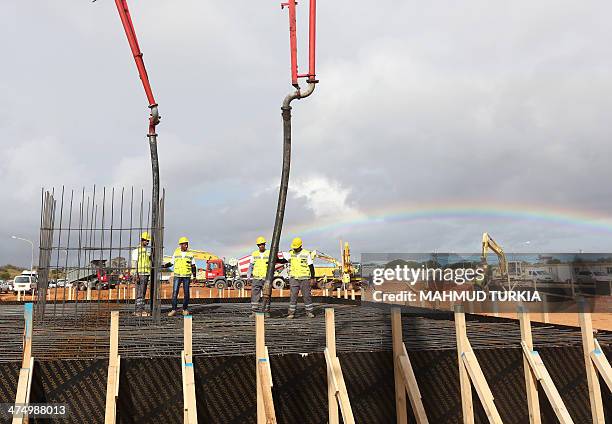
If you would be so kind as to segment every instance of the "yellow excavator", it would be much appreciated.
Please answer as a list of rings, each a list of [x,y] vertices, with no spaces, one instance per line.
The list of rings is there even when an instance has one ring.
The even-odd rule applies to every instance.
[[[315,267],[315,275],[319,283],[322,283],[322,286],[337,285],[338,282],[345,288],[350,285],[354,288],[360,286],[361,278],[356,275],[358,272],[358,266],[352,263],[350,257],[350,247],[348,242],[344,243],[341,242],[341,255],[342,259],[339,261],[331,256],[319,251],[312,251],[311,255],[313,259],[319,259],[331,263],[334,267]]]
[[[493,251],[498,256],[499,268],[502,280],[506,280],[510,286],[510,278],[508,273],[508,269],[506,256],[502,248],[489,234],[484,232],[482,238],[481,263],[485,272],[485,278],[483,286],[487,286],[492,280],[492,273],[487,262],[487,254],[489,249]]]

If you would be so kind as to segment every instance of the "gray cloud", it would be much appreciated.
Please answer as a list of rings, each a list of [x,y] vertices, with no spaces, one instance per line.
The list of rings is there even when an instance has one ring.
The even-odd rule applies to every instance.
[[[468,4],[446,1],[425,4],[413,1],[395,2],[377,8],[366,2],[319,2],[318,70],[321,82],[312,98],[296,102],[294,109],[294,158],[285,236],[303,235],[309,245],[331,253],[338,251],[338,237],[351,241],[356,251],[477,250],[481,231],[487,231],[511,250],[609,250],[610,231],[535,219],[483,216],[434,218],[386,217],[368,221],[370,215],[385,215],[386,210],[417,208],[424,204],[515,205],[544,210],[576,210],[609,217],[610,142],[609,112],[612,106],[611,58],[606,54],[612,32],[607,20],[612,6],[598,1],[519,1],[510,3],[479,0]],[[187,233],[199,247],[223,254],[240,253],[258,234],[271,235],[281,154],[280,103],[289,87],[287,16],[274,3],[232,2],[154,0],[129,3],[163,119],[159,131],[162,181],[167,190],[167,241]],[[4,38],[0,114],[0,195],[3,199],[0,226],[0,262],[26,263],[28,250],[7,237],[14,232],[37,240],[40,187],[134,186],[149,189],[150,171],[146,138],[146,101],[113,3],[57,2],[22,1],[9,4],[0,17],[0,35]]]

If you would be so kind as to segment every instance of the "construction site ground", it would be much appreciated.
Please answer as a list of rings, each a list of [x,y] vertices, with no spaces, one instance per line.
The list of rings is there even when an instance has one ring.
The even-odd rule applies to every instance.
[[[243,290],[228,289],[222,290],[206,287],[202,284],[192,285],[190,297],[194,300],[201,299],[231,299],[250,298],[250,287]],[[90,296],[92,301],[114,301],[118,299],[127,303],[134,300],[135,290],[134,284],[129,285],[119,285],[110,290],[92,290]],[[556,312],[547,314],[536,313],[531,315],[531,321],[579,327],[578,313],[568,313]],[[593,329],[612,331],[612,314],[604,312],[592,312]],[[48,299],[52,301],[75,300],[76,290],[71,291],[67,288],[53,288],[48,290]],[[162,302],[169,302],[172,296],[172,289],[169,284],[162,284],[161,294]],[[14,303],[19,299],[15,293],[0,293],[0,307],[4,301]],[[359,300],[360,290],[340,292],[340,299],[351,299],[353,295]],[[482,315],[494,316],[513,319],[517,319],[517,313],[500,312],[496,314],[486,313]],[[274,289],[273,298],[285,297],[289,295],[289,289],[278,290]],[[79,302],[87,299],[87,291],[78,291]],[[311,291],[313,296],[322,296],[326,294],[323,290],[315,289]],[[35,301],[36,297],[25,293],[25,300],[20,296],[20,301]],[[600,297],[599,302],[605,302],[612,305],[612,296]],[[442,304],[440,309],[450,310],[451,304]],[[331,298],[338,298],[338,291],[329,292]],[[182,287],[179,291],[179,302],[183,297]],[[73,297],[69,299],[71,293]],[[368,295],[364,299],[368,300]]]

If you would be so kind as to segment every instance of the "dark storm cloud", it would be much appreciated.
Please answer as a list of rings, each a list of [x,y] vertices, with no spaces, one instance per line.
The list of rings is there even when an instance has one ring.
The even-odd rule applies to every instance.
[[[286,237],[303,228],[309,244],[331,254],[338,250],[338,237],[351,241],[356,251],[441,250],[473,250],[485,229],[516,250],[539,246],[552,250],[609,250],[609,233],[521,220],[466,219],[395,221],[322,227],[324,222],[367,217],[370,212],[399,204],[413,207],[432,202],[514,203],[555,209],[577,209],[605,214],[611,208],[609,111],[612,105],[611,58],[606,54],[612,32],[607,20],[612,6],[598,1],[481,2],[394,2],[386,7],[374,7],[369,2],[320,2],[318,66],[321,83],[312,97],[294,104],[294,158]],[[280,168],[281,142],[280,102],[289,89],[287,19],[276,3],[155,0],[129,3],[163,119],[159,128],[162,181],[168,192],[167,240],[186,233],[203,248],[223,254],[239,251],[259,234],[270,235]],[[7,238],[13,233],[37,239],[40,186],[148,186],[150,177],[146,139],[146,103],[113,2],[63,2],[20,1],[11,4],[0,16],[0,31],[4,41],[0,88],[1,187],[0,262],[26,263],[27,249]]]

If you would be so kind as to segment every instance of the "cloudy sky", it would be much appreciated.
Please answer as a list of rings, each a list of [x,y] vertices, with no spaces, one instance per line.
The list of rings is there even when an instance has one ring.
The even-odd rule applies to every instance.
[[[294,153],[283,246],[292,236],[302,235],[306,246],[337,255],[339,238],[350,241],[354,252],[477,251],[482,231],[488,231],[509,251],[612,251],[611,140],[612,83],[610,47],[612,4],[599,0],[434,1],[393,1],[381,4],[343,0],[319,1],[318,17],[317,88],[312,97],[294,103]],[[192,246],[227,256],[250,251],[256,235],[271,236],[280,170],[282,132],[280,104],[290,87],[287,11],[280,11],[279,1],[130,0],[130,7],[163,121],[158,128],[162,184],[167,189],[166,236],[169,245],[182,234],[192,238]],[[29,247],[10,239],[12,234],[38,240],[40,188],[45,187],[150,187],[146,100],[113,1],[3,0],[0,18],[2,45],[0,101],[0,263],[28,263]],[[306,1],[298,6],[302,65],[305,69]]]

